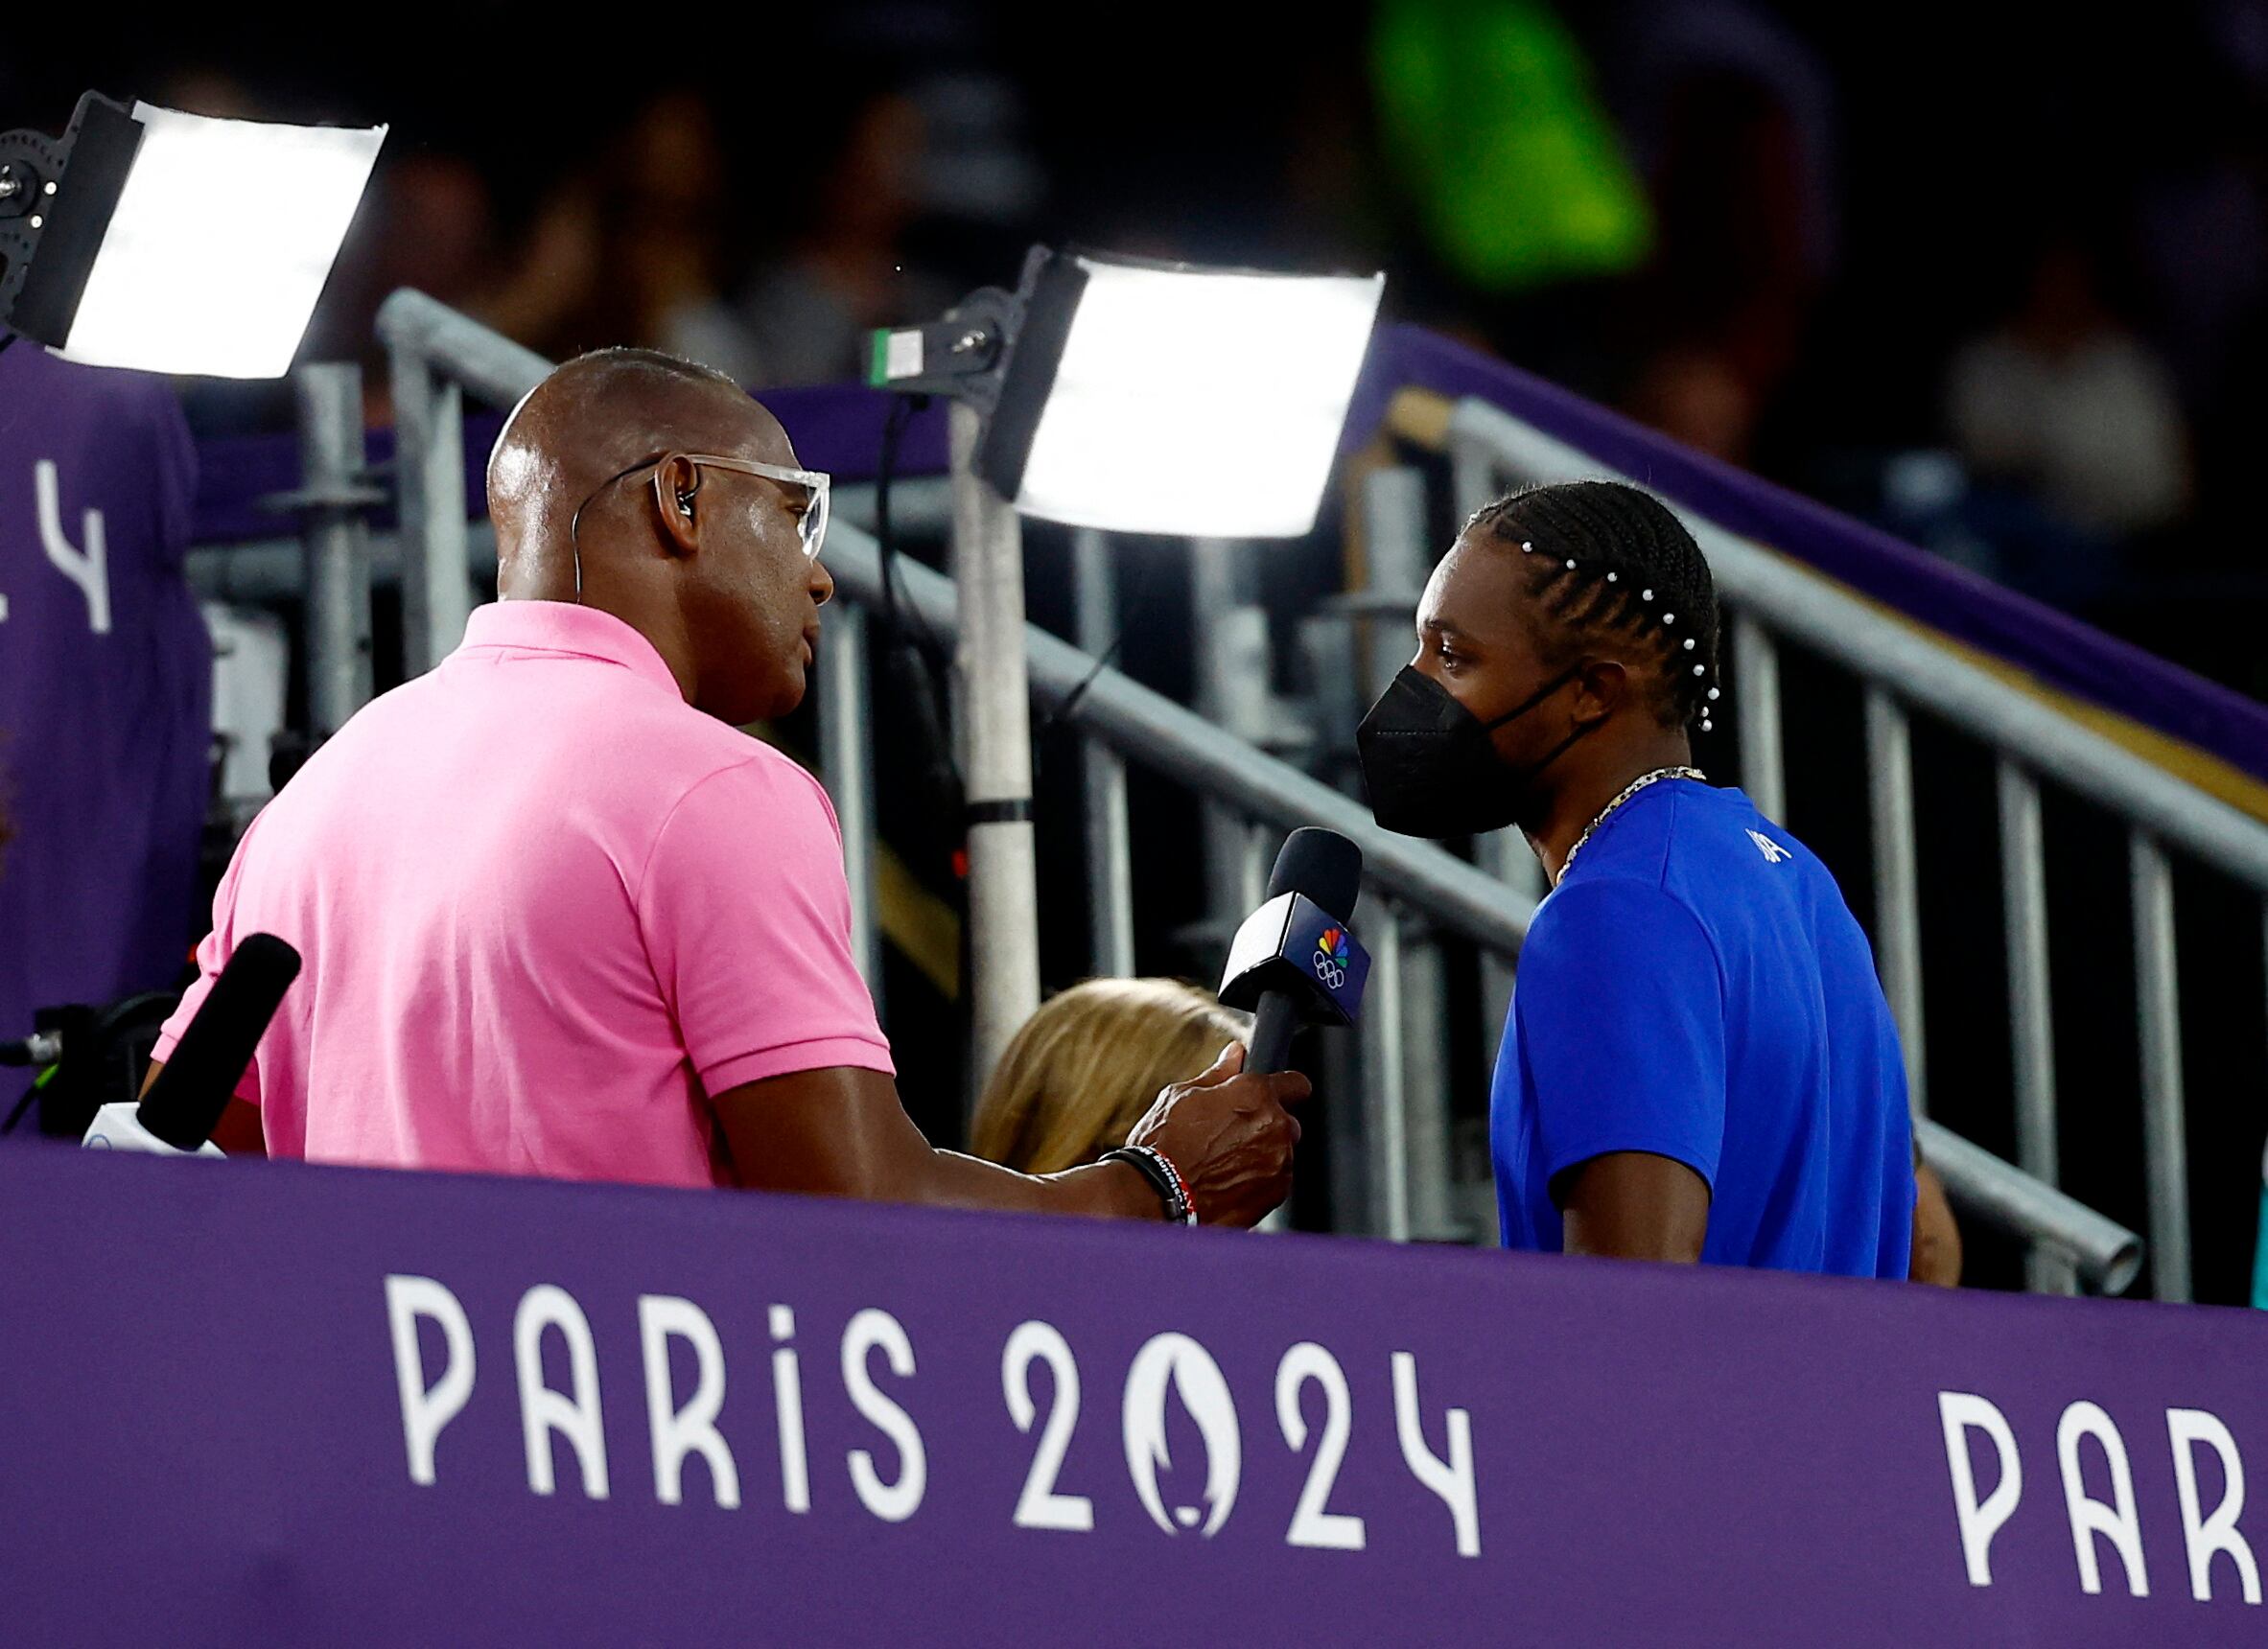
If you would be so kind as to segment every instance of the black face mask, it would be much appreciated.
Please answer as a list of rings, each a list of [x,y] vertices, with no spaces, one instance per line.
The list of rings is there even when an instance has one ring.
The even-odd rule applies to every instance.
[[[1438,839],[1487,833],[1513,823],[1531,810],[1536,778],[1589,729],[1577,728],[1544,758],[1520,772],[1507,767],[1495,755],[1489,732],[1534,708],[1579,672],[1571,667],[1507,713],[1484,724],[1438,684],[1412,666],[1402,668],[1356,731],[1361,766],[1375,819],[1382,827],[1403,834]]]

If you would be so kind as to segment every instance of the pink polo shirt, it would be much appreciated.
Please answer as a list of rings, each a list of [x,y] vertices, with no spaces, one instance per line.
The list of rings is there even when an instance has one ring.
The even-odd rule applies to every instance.
[[[330,739],[261,813],[242,841],[214,900],[214,931],[199,947],[201,974],[155,1047],[164,1059],[242,934],[272,932],[299,949],[303,964],[239,1094],[260,1106],[270,1154],[324,1161],[692,1185],[716,1182],[708,1095],[783,1073],[840,1065],[893,1072],[890,1052],[853,962],[839,827],[819,782],[785,755],[688,706],[653,645],[614,615],[569,604],[513,600],[476,610],[461,646],[430,674],[377,698]]]

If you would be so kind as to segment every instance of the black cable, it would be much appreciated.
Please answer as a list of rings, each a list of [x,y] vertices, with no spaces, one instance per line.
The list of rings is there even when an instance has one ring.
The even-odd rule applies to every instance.
[[[35,1079],[0,1126],[0,1135],[12,1134],[38,1096],[42,1083]]]
[[[901,397],[894,399],[886,415],[876,474],[876,519],[885,628],[894,637],[900,628],[900,609],[894,574],[895,538],[890,510],[891,488],[904,428],[925,397]]]
[[[923,616],[900,600],[894,569],[898,553],[889,501],[902,435],[912,417],[927,404],[927,397],[905,397],[894,402],[885,422],[876,478],[876,521],[881,582],[882,665],[885,678],[914,722],[914,731],[927,761],[922,778],[929,793],[929,817],[944,824],[948,847],[957,852],[962,837],[965,787],[948,732],[951,714],[940,666],[941,649]],[[919,641],[906,631],[909,615],[922,631]]]
[[[1111,642],[1068,694],[1042,718],[1038,733],[1043,737],[1070,719],[1078,707],[1104,670],[1114,662],[1136,620],[1146,613],[1150,594],[1157,573],[1160,559],[1153,557],[1143,569],[1136,580],[1125,613]]]
[[[930,398],[924,394],[896,398],[886,418],[876,477],[876,520],[886,629],[893,639],[902,639],[908,615],[920,632],[919,644],[933,670],[943,655],[940,645],[922,614],[900,602],[894,567],[899,552],[889,506],[902,436],[913,417],[928,406]]]

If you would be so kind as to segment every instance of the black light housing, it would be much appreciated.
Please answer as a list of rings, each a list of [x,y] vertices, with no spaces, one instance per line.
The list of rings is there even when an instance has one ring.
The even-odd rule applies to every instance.
[[[386,129],[305,127],[206,118],[87,93],[59,139],[24,129],[0,136],[0,323],[71,360],[91,364],[236,378],[274,377],[288,370],[363,191]]]
[[[939,323],[876,334],[870,382],[901,392],[953,395],[986,415],[976,471],[1023,514],[1120,531],[1232,537],[1296,537],[1312,528],[1383,290],[1383,277],[1312,276],[1214,268],[1036,246],[1028,256],[1016,291],[981,289]]]
[[[0,254],[7,262],[0,279],[0,319],[24,337],[60,348],[69,337],[85,286],[140,143],[142,128],[122,105],[91,92],[82,97],[63,136],[55,140],[26,129],[0,134]]]

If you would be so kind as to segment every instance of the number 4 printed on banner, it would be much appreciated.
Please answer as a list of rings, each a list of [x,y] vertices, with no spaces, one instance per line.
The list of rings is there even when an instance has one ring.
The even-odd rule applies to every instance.
[[[108,634],[112,626],[106,569],[106,547],[103,514],[91,508],[82,512],[84,549],[74,546],[66,533],[61,516],[58,469],[52,460],[37,460],[35,465],[35,486],[40,535],[47,559],[79,588],[86,602],[90,631],[98,635]],[[5,602],[0,600],[0,618],[5,616]]]
[[[1470,1421],[1466,1409],[1448,1408],[1445,1418],[1449,1459],[1445,1462],[1432,1453],[1425,1440],[1417,1404],[1415,1358],[1412,1353],[1396,1351],[1391,1357],[1397,1437],[1406,1462],[1420,1483],[1439,1497],[1451,1511],[1459,1555],[1476,1558],[1480,1553],[1479,1523]]]

